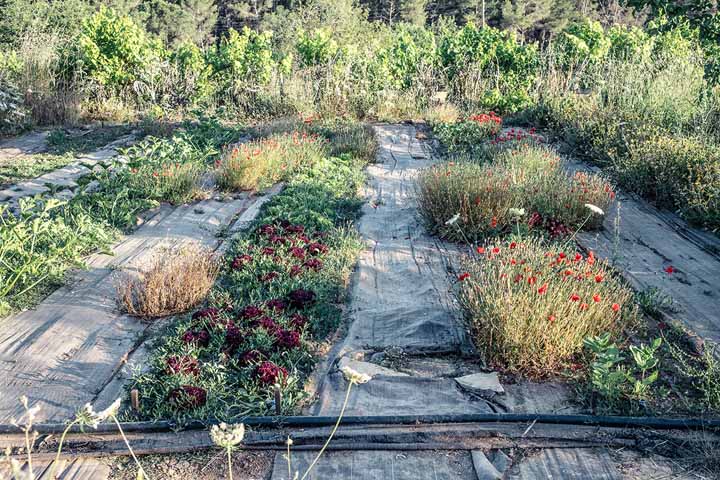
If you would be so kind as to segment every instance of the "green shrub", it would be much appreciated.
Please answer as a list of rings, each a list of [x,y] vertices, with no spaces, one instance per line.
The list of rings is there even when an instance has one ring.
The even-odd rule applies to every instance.
[[[463,101],[467,101],[478,108],[491,109],[503,112],[514,112],[530,102],[529,90],[534,81],[539,61],[537,47],[532,44],[521,44],[513,34],[490,27],[478,28],[473,23],[469,23],[459,30],[447,30],[440,35],[438,49],[441,64],[445,70],[448,82],[452,85],[455,95]]]
[[[250,190],[266,188],[280,181],[286,180],[302,169],[311,168],[325,155],[325,142],[315,135],[308,135],[297,131],[292,134],[276,135],[263,139],[241,144],[230,149],[215,163],[215,175],[218,185],[222,188],[229,190]]]
[[[101,85],[119,91],[144,77],[151,63],[157,60],[159,55],[159,46],[150,40],[143,29],[134,23],[130,17],[121,15],[102,6],[99,11],[84,21],[76,45],[75,57],[77,67],[83,72]]]
[[[213,70],[213,78],[218,84],[218,92],[229,92],[234,100],[241,93],[246,93],[248,87],[265,85],[270,81],[273,69],[271,42],[272,32],[257,32],[248,28],[244,27],[241,33],[231,28],[221,40],[217,48],[208,58]]]
[[[13,134],[17,133],[23,129],[28,123],[27,113],[23,105],[23,101],[22,97],[15,86],[10,83],[9,80],[4,79],[0,71],[0,135]]]
[[[479,248],[477,256],[465,260],[462,264],[457,295],[476,346],[487,363],[514,372],[531,376],[544,376],[556,373],[570,364],[583,347],[583,342],[587,337],[609,332],[614,336],[620,333],[634,315],[631,290],[615,277],[611,268],[605,261],[576,252],[567,244],[547,244],[537,239],[522,238],[511,241],[493,241]]]
[[[323,28],[308,32],[303,31],[299,33],[299,38],[297,42],[296,47],[301,66],[306,67],[325,65],[337,55],[339,48],[337,43],[332,37],[332,32],[328,29]]]
[[[97,249],[106,247],[113,238],[113,233],[105,227],[105,223],[99,223],[86,214],[66,210],[63,203],[55,200],[39,201],[23,198],[20,203],[20,213],[16,215],[9,213],[6,205],[0,205],[0,263],[3,267],[0,271],[0,312],[8,313],[13,308],[29,307],[52,287],[62,283],[65,273],[71,268],[81,266],[83,256]]]
[[[450,153],[471,152],[477,149],[500,132],[503,120],[492,112],[489,114],[482,114],[473,116],[465,120],[446,123],[444,122],[433,125],[433,132],[447,149]]]

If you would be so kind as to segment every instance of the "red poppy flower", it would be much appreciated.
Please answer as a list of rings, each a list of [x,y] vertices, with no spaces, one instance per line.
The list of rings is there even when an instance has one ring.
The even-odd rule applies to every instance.
[[[509,246],[510,249],[515,249],[517,247],[517,243],[515,242],[511,242]]]
[[[575,302],[580,300],[580,296],[576,294],[572,294],[570,298],[571,301]]]
[[[580,309],[583,310],[587,310],[588,308],[588,304],[586,303],[581,303],[580,305]]]
[[[592,265],[595,261],[595,257],[593,252],[591,251],[588,256],[586,260],[588,264]]]
[[[604,277],[602,275],[598,274],[594,276],[596,284],[597,283],[601,283],[604,279]]]
[[[671,274],[675,272],[675,270],[673,266],[669,265],[664,270],[666,273]]]
[[[497,219],[496,217],[492,217],[491,222],[491,228],[496,228],[497,226]]]
[[[548,288],[548,284],[546,283],[545,283],[540,287],[538,288],[537,293],[542,295],[546,293]]]
[[[592,296],[594,302],[599,303],[601,300],[601,296],[598,294],[596,294]]]
[[[620,305],[616,303],[613,303],[611,309],[616,312],[620,310]]]
[[[530,285],[534,285],[536,283],[537,279],[536,277],[532,276],[528,278],[528,282]]]
[[[462,282],[469,278],[470,278],[470,274],[466,272],[459,274],[458,277],[458,281]]]
[[[566,258],[566,254],[564,252],[560,252],[558,255],[559,258],[562,259]]]
[[[499,254],[500,250],[500,248],[499,247],[495,247],[492,249],[492,253],[495,254]]]
[[[582,260],[583,258],[583,257],[580,253],[576,253],[575,256],[574,260],[577,262],[578,261]]]
[[[553,315],[549,315],[548,320],[551,324],[552,323],[556,320],[556,317]]]
[[[485,249],[484,247],[477,247],[476,251],[477,251],[478,254],[484,254],[486,250]]]

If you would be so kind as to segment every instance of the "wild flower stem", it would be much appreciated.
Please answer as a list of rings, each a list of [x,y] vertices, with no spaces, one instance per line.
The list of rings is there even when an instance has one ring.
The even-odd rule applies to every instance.
[[[228,464],[228,475],[230,480],[233,480],[232,466],[232,462],[231,457],[232,449],[228,447],[226,450],[227,450]]]
[[[290,441],[286,442],[287,446],[287,454],[288,474],[288,480],[291,480],[292,476],[291,459]]]
[[[63,445],[65,439],[67,434],[72,427],[79,422],[75,419],[67,425],[60,438],[58,448],[56,455],[49,478],[52,480],[56,479],[56,472],[60,458],[61,453]]]
[[[111,415],[111,417],[115,423],[128,449],[140,472],[142,472],[143,476],[146,480],[150,480],[150,478],[144,470],[142,466],[137,457],[132,449],[126,436],[120,424],[115,415]]]
[[[340,413],[336,422],[327,440],[320,451],[306,471],[301,478],[301,480],[305,480],[326,449],[332,439],[338,428],[349,400],[349,396],[354,382],[349,382],[344,401]]]

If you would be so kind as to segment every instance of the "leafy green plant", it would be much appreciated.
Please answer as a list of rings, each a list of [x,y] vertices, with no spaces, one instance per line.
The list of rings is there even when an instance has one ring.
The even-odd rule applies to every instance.
[[[3,267],[0,271],[0,310],[7,314],[11,309],[29,305],[50,287],[61,282],[65,274],[70,268],[82,266],[82,258],[86,254],[109,245],[114,235],[102,223],[98,223],[86,214],[65,211],[63,203],[53,199],[44,202],[31,199],[21,199],[19,215],[15,215],[7,211],[7,205],[0,205],[0,263]]]
[[[632,345],[628,346],[629,358],[624,357],[619,347],[612,341],[610,334],[606,332],[602,335],[586,338],[583,343],[592,355],[589,372],[589,381],[596,400],[595,408],[604,412],[614,413],[628,411],[635,411],[643,408],[643,402],[653,399],[653,387],[659,376],[659,362],[658,351],[662,344],[662,338],[657,338],[649,345]]]
[[[502,119],[492,112],[487,114],[474,115],[465,120],[447,123],[444,122],[433,125],[433,132],[448,150],[450,153],[468,153],[480,148],[488,141],[499,134],[502,124]]]

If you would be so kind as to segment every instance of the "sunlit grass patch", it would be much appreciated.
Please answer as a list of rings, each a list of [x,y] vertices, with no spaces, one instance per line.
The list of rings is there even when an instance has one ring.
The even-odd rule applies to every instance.
[[[520,144],[518,148],[505,151],[496,156],[493,164],[478,164],[468,159],[439,165],[422,172],[418,180],[418,202],[421,213],[431,231],[451,240],[472,241],[515,231],[519,228],[523,231],[534,229],[547,232],[551,237],[561,237],[579,228],[589,229],[598,227],[602,222],[603,215],[598,212],[607,210],[615,195],[612,187],[603,177],[583,172],[572,174],[565,172],[560,158],[550,149],[541,145]],[[456,221],[447,222],[457,215]],[[589,209],[588,204],[598,208]]]

